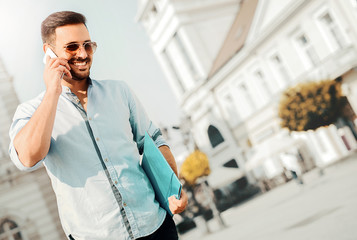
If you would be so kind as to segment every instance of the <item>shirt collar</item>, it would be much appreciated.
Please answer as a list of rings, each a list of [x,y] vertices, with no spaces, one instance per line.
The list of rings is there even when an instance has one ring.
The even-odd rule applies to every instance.
[[[62,85],[62,93],[71,93],[71,91],[69,87]],[[92,80],[89,76],[87,79],[88,85],[88,87],[93,85]]]

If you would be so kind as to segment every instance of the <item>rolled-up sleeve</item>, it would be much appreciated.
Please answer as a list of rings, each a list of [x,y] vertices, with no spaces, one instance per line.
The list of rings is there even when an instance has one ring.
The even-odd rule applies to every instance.
[[[9,133],[10,138],[9,153],[10,157],[12,161],[19,170],[28,172],[33,171],[37,169],[41,166],[44,159],[40,161],[35,165],[31,167],[27,167],[23,165],[19,158],[18,154],[13,144],[14,139],[18,133],[27,123],[30,119],[35,110],[36,109],[32,106],[28,104],[22,104],[18,106],[18,107],[13,118],[13,121],[10,128]]]
[[[157,136],[153,139],[156,146],[159,147],[164,145],[169,146],[160,132],[159,135],[160,130],[148,117],[142,105],[138,99],[131,91],[127,85],[125,85],[127,98],[128,98],[128,103],[130,111],[130,122],[132,129],[134,140],[137,143],[140,154],[142,153],[144,142],[145,132],[147,131],[150,136]]]

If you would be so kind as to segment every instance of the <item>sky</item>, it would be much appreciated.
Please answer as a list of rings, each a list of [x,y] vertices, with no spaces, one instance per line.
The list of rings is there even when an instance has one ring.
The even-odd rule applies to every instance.
[[[9,74],[13,77],[15,89],[21,103],[33,98],[46,89],[42,78],[44,66],[42,61],[43,55],[40,27],[42,21],[53,12],[67,10],[79,12],[86,16],[88,29],[92,40],[97,42],[98,46],[94,59],[91,71],[91,77],[98,80],[105,79],[123,80],[129,85],[144,106],[148,114],[153,121],[161,126],[168,126],[177,125],[179,121],[179,110],[177,101],[165,78],[150,46],[150,40],[143,27],[140,23],[136,22],[137,0],[127,0],[123,1],[113,0],[63,0],[59,1],[49,0],[0,0],[0,56]]]

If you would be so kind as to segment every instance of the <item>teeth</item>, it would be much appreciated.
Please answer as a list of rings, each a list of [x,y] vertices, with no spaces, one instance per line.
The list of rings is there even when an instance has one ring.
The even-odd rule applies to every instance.
[[[85,62],[77,62],[73,64],[76,66],[83,66],[87,63]]]

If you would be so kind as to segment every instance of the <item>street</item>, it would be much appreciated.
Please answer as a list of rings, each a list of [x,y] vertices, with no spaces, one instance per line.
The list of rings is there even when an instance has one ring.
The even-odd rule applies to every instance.
[[[305,185],[298,185],[295,181],[291,181],[266,193],[260,194],[245,202],[222,213],[222,216],[227,226],[223,229],[219,227],[217,220],[213,219],[209,221],[209,226],[212,233],[205,233],[204,228],[204,222],[197,220],[196,223],[198,227],[180,236],[180,240],[191,240],[195,239],[210,240],[224,239],[251,240],[323,240],[357,240],[357,154],[352,156],[326,168],[324,175],[320,176],[317,168],[303,175]]]

